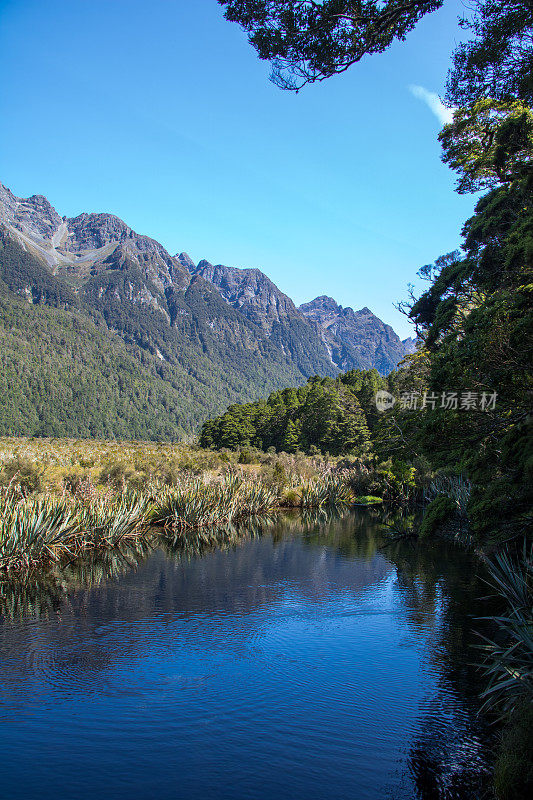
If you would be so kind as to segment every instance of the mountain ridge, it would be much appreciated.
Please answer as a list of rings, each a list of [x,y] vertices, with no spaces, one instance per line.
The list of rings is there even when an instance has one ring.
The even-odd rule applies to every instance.
[[[299,310],[308,318],[314,321],[320,329],[324,343],[330,353],[331,360],[338,366],[340,371],[347,371],[355,367],[365,369],[375,368],[382,374],[388,374],[406,354],[410,344],[408,340],[402,342],[391,326],[383,322],[365,306],[356,312],[350,307],[343,307],[332,298],[326,295],[322,295],[307,303],[300,305]]]
[[[184,251],[173,256],[156,240],[131,229],[123,220],[112,214],[84,212],[74,217],[61,216],[43,194],[20,199],[0,183],[0,274],[4,299],[23,298],[27,303],[61,309],[96,324],[111,350],[118,335],[134,358],[150,364],[146,378],[166,364],[172,392],[186,391],[187,415],[175,414],[177,430],[192,430],[207,417],[232,402],[251,400],[287,385],[303,384],[312,375],[336,376],[348,363],[350,368],[373,366],[388,372],[403,355],[401,339],[367,309],[367,327],[358,325],[365,337],[372,333],[373,344],[369,348],[354,344],[355,331],[347,331],[346,319],[361,313],[344,310],[329,297],[344,325],[337,324],[338,334],[318,315],[317,299],[299,308],[260,270],[213,265],[205,259],[196,264]],[[48,325],[54,326],[53,315],[45,315]],[[307,309],[315,303],[313,314]]]

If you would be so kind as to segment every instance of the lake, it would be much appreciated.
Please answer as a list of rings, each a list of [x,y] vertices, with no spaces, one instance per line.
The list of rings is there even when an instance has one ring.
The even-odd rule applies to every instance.
[[[55,576],[17,586],[0,584],[0,703],[2,800],[111,798],[286,799],[350,798],[354,800],[472,799],[481,797],[487,776],[492,733],[478,715],[479,675],[475,669],[478,617],[487,612],[486,590],[476,558],[450,544],[402,542],[387,546],[379,514],[365,511],[343,515],[293,514],[255,521],[187,546],[156,542],[84,560]]]

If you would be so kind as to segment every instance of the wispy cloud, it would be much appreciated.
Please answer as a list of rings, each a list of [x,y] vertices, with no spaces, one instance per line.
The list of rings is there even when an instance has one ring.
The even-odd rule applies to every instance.
[[[421,86],[417,85],[410,85],[409,89],[415,97],[423,101],[437,118],[442,125],[448,124],[452,122],[454,109],[445,105],[437,94],[428,90]]]

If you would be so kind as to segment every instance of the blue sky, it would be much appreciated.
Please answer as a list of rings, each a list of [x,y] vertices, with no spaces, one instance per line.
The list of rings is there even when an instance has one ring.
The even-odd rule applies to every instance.
[[[456,18],[466,10],[461,0],[446,0],[444,8],[424,19],[406,41],[353,67],[350,71],[296,94],[283,92],[268,81],[269,63],[259,61],[239,27],[225,21],[216,0],[0,0],[0,180],[18,195],[45,194],[61,214],[72,216],[87,210],[115,213],[137,231],[158,239],[172,254],[185,250],[194,258],[241,267],[259,267],[298,304],[328,293],[344,306],[367,306],[405,337],[411,328],[392,304],[404,298],[418,268],[459,245],[462,224],[472,212],[475,198],[454,193],[454,174],[441,163],[437,136],[441,123],[418,88],[442,94],[450,55],[460,36]]]

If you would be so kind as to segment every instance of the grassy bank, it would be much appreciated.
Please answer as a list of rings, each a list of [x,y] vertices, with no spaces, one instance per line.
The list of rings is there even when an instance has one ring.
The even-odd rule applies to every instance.
[[[423,460],[410,464],[397,460],[380,460],[371,455],[346,457],[265,451],[249,448],[212,450],[182,443],[128,442],[20,437],[0,439],[0,570],[15,570],[79,557],[86,549],[115,546],[120,540],[144,537],[154,526],[185,536],[191,531],[282,508],[310,509],[337,505],[352,506],[381,504],[427,508],[420,527],[409,526],[408,535],[426,537],[444,529],[452,537],[468,545],[468,521],[466,511],[471,485],[460,477],[434,474]]]
[[[19,438],[0,440],[0,571],[11,572],[69,562],[91,549],[112,548],[125,541],[138,540],[148,536],[156,529],[168,536],[189,537],[193,531],[226,524],[281,508],[315,509],[324,507],[368,505],[404,500],[413,494],[415,482],[411,469],[393,469],[392,465],[301,454],[278,454],[247,450],[214,452],[189,445]]]

